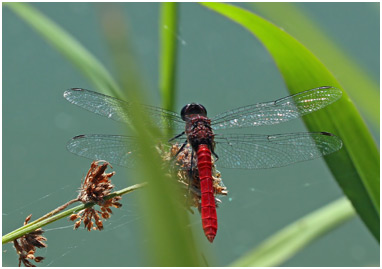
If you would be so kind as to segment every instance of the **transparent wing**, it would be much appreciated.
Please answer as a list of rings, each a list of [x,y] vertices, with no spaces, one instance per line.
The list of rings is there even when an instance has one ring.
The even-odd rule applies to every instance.
[[[255,135],[251,134],[241,135],[227,135],[220,137],[217,134],[215,138],[216,144],[216,152],[220,159],[216,163],[217,167],[252,169],[282,167],[294,163],[314,159],[334,152],[338,150],[342,147],[342,142],[340,138],[332,134],[324,132],[318,133],[299,133],[271,135]]]
[[[91,134],[89,135],[80,135],[73,138],[67,143],[67,149],[71,152],[77,155],[93,160],[105,160],[113,164],[119,165],[127,167],[133,167],[136,163],[138,155],[137,152],[137,147],[136,138],[132,137],[113,135],[107,135]]]
[[[133,107],[132,107],[131,103],[106,95],[84,89],[74,88],[64,92],[64,98],[70,102],[92,112],[117,121],[124,122],[130,122]],[[156,107],[144,105],[139,106],[146,111],[158,128],[173,128],[182,130],[186,127],[184,122],[177,113],[169,111]]]
[[[222,129],[234,127],[238,128],[255,126],[275,124],[291,120],[320,109],[334,102],[340,98],[343,93],[335,87],[325,86],[306,91],[270,102],[260,103],[239,108],[222,113],[212,118],[211,126],[215,129]]]

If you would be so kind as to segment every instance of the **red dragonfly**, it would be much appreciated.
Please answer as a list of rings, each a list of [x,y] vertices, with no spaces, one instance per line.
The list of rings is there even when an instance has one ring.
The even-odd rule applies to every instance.
[[[195,159],[192,154],[196,154],[201,196],[201,215],[204,232],[209,241],[213,242],[217,232],[217,218],[212,175],[212,157],[218,166],[229,168],[237,168],[252,169],[281,167],[294,163],[314,159],[335,152],[342,147],[342,140],[331,133],[323,132],[309,132],[269,135],[247,134],[214,134],[215,130],[238,128],[276,124],[292,120],[327,106],[340,98],[342,93],[339,89],[329,86],[323,86],[273,101],[255,104],[242,107],[219,114],[212,118],[208,119],[206,108],[199,104],[192,103],[183,107],[180,114],[156,107],[144,105],[141,106],[159,127],[180,129],[184,131],[167,142],[172,142],[182,139],[183,144],[179,151],[183,150],[188,143],[192,147],[191,162]],[[67,147],[69,151],[83,157],[98,160],[102,159],[118,165],[129,167],[135,163],[138,149],[134,137],[114,135],[91,134],[76,136],[69,141]],[[132,109],[131,103],[85,89],[74,88],[64,92],[64,96],[68,101],[90,111],[117,121],[130,122]]]

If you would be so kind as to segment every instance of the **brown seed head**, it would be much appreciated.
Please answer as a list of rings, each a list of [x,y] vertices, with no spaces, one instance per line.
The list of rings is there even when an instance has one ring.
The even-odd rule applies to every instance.
[[[34,267],[30,260],[34,260],[36,262],[41,262],[44,258],[39,256],[38,258],[34,256],[36,248],[44,248],[48,246],[42,241],[47,241],[47,239],[41,235],[45,232],[40,228],[34,231],[19,238],[13,241],[16,251],[19,256],[19,265],[20,267],[22,262],[26,267]],[[24,227],[28,223],[32,215],[26,217],[24,223]]]
[[[80,188],[78,199],[84,203],[93,202],[100,206],[100,211],[93,208],[87,208],[77,213],[70,216],[69,220],[73,221],[79,218],[79,219],[74,225],[74,229],[77,229],[83,221],[85,227],[88,231],[95,230],[102,230],[103,226],[102,219],[108,219],[112,211],[110,207],[120,208],[122,204],[118,202],[122,197],[117,196],[107,200],[103,199],[109,195],[114,187],[110,179],[115,173],[105,173],[105,172],[110,163],[105,162],[101,164],[99,162],[92,162],[91,166]]]

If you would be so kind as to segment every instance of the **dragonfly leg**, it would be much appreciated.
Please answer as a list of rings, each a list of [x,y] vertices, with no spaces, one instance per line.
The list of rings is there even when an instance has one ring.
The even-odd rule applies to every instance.
[[[200,197],[201,197],[201,193],[200,190],[193,186],[189,186],[188,189],[189,195],[186,196],[186,204],[185,204],[188,211],[192,214],[194,214],[194,212],[191,208],[189,204],[190,194],[192,193],[197,196]],[[200,208],[197,209],[200,210]],[[189,205],[188,207],[186,206]]]
[[[175,159],[184,148],[187,144],[187,139],[182,145],[173,158]]]
[[[172,158],[172,163],[174,164],[176,161],[176,159],[180,152],[182,152],[182,151],[187,144],[187,139],[182,145],[177,152]],[[174,165],[173,166],[174,168]]]
[[[169,140],[167,141],[170,142],[184,135],[185,134],[184,130],[183,132],[177,135]]]
[[[194,173],[193,169],[195,165],[193,161],[194,157],[194,152],[192,149],[191,154],[190,168],[188,171],[188,185],[187,190],[188,188],[188,194],[186,198],[186,204],[189,205],[190,203],[190,199],[193,199],[193,196],[196,195],[197,197],[201,197],[201,193],[199,188],[195,187],[194,182],[195,178],[194,177]],[[200,205],[198,209],[200,212]],[[190,208],[189,210],[191,210]],[[193,211],[192,212],[193,214]]]
[[[190,168],[188,172],[189,173],[188,180],[188,192],[191,193],[191,192],[194,188],[193,184],[192,186],[194,180],[193,175],[193,162],[194,152],[192,149],[191,154]],[[188,203],[188,200],[190,196],[188,196],[187,201]]]
[[[218,161],[219,157],[214,151],[215,150],[211,149],[211,152],[215,158],[215,162]]]
[[[193,180],[193,164],[194,152],[192,149],[191,154],[190,168],[189,173],[189,186],[190,186]]]

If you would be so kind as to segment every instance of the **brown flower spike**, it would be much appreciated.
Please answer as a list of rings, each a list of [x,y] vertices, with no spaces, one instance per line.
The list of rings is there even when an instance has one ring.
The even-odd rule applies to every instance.
[[[179,152],[181,145],[177,144],[173,144],[169,151],[165,151],[165,153],[162,153],[162,159],[166,162],[173,162],[174,169],[175,175],[179,182],[185,186],[185,190],[186,206],[191,207],[196,207],[200,212],[200,203],[201,199],[199,175],[197,166],[195,165],[197,162],[195,153],[193,156],[193,160],[191,160],[191,148],[189,144],[186,145],[183,150]],[[213,165],[212,170],[213,186],[215,195],[227,195],[227,189],[224,185],[221,176],[220,172],[216,170],[214,163],[212,159]],[[215,198],[216,207],[221,202],[216,196]],[[192,161],[193,165],[190,165]]]
[[[103,161],[93,161],[91,166],[79,191],[78,200],[84,203],[88,203],[92,202],[100,206],[100,210],[95,210],[93,207],[84,209],[70,216],[70,220],[73,221],[79,218],[74,225],[74,229],[77,229],[83,221],[85,227],[88,231],[95,230],[103,230],[103,224],[101,219],[108,219],[112,211],[110,207],[120,208],[123,205],[118,202],[121,198],[121,195],[107,200],[103,199],[110,194],[114,186],[111,182],[110,178],[115,174],[115,172],[105,173],[105,171],[110,164],[107,161],[100,165],[98,163]]]
[[[26,267],[35,267],[35,265],[29,260],[33,260],[38,263],[42,261],[45,258],[40,256],[35,257],[34,255],[37,248],[45,248],[47,245],[42,241],[47,241],[47,239],[41,235],[45,232],[40,228],[34,231],[23,236],[13,241],[16,250],[19,257],[19,268],[22,262]],[[29,215],[24,222],[24,227],[28,223],[32,215]]]

